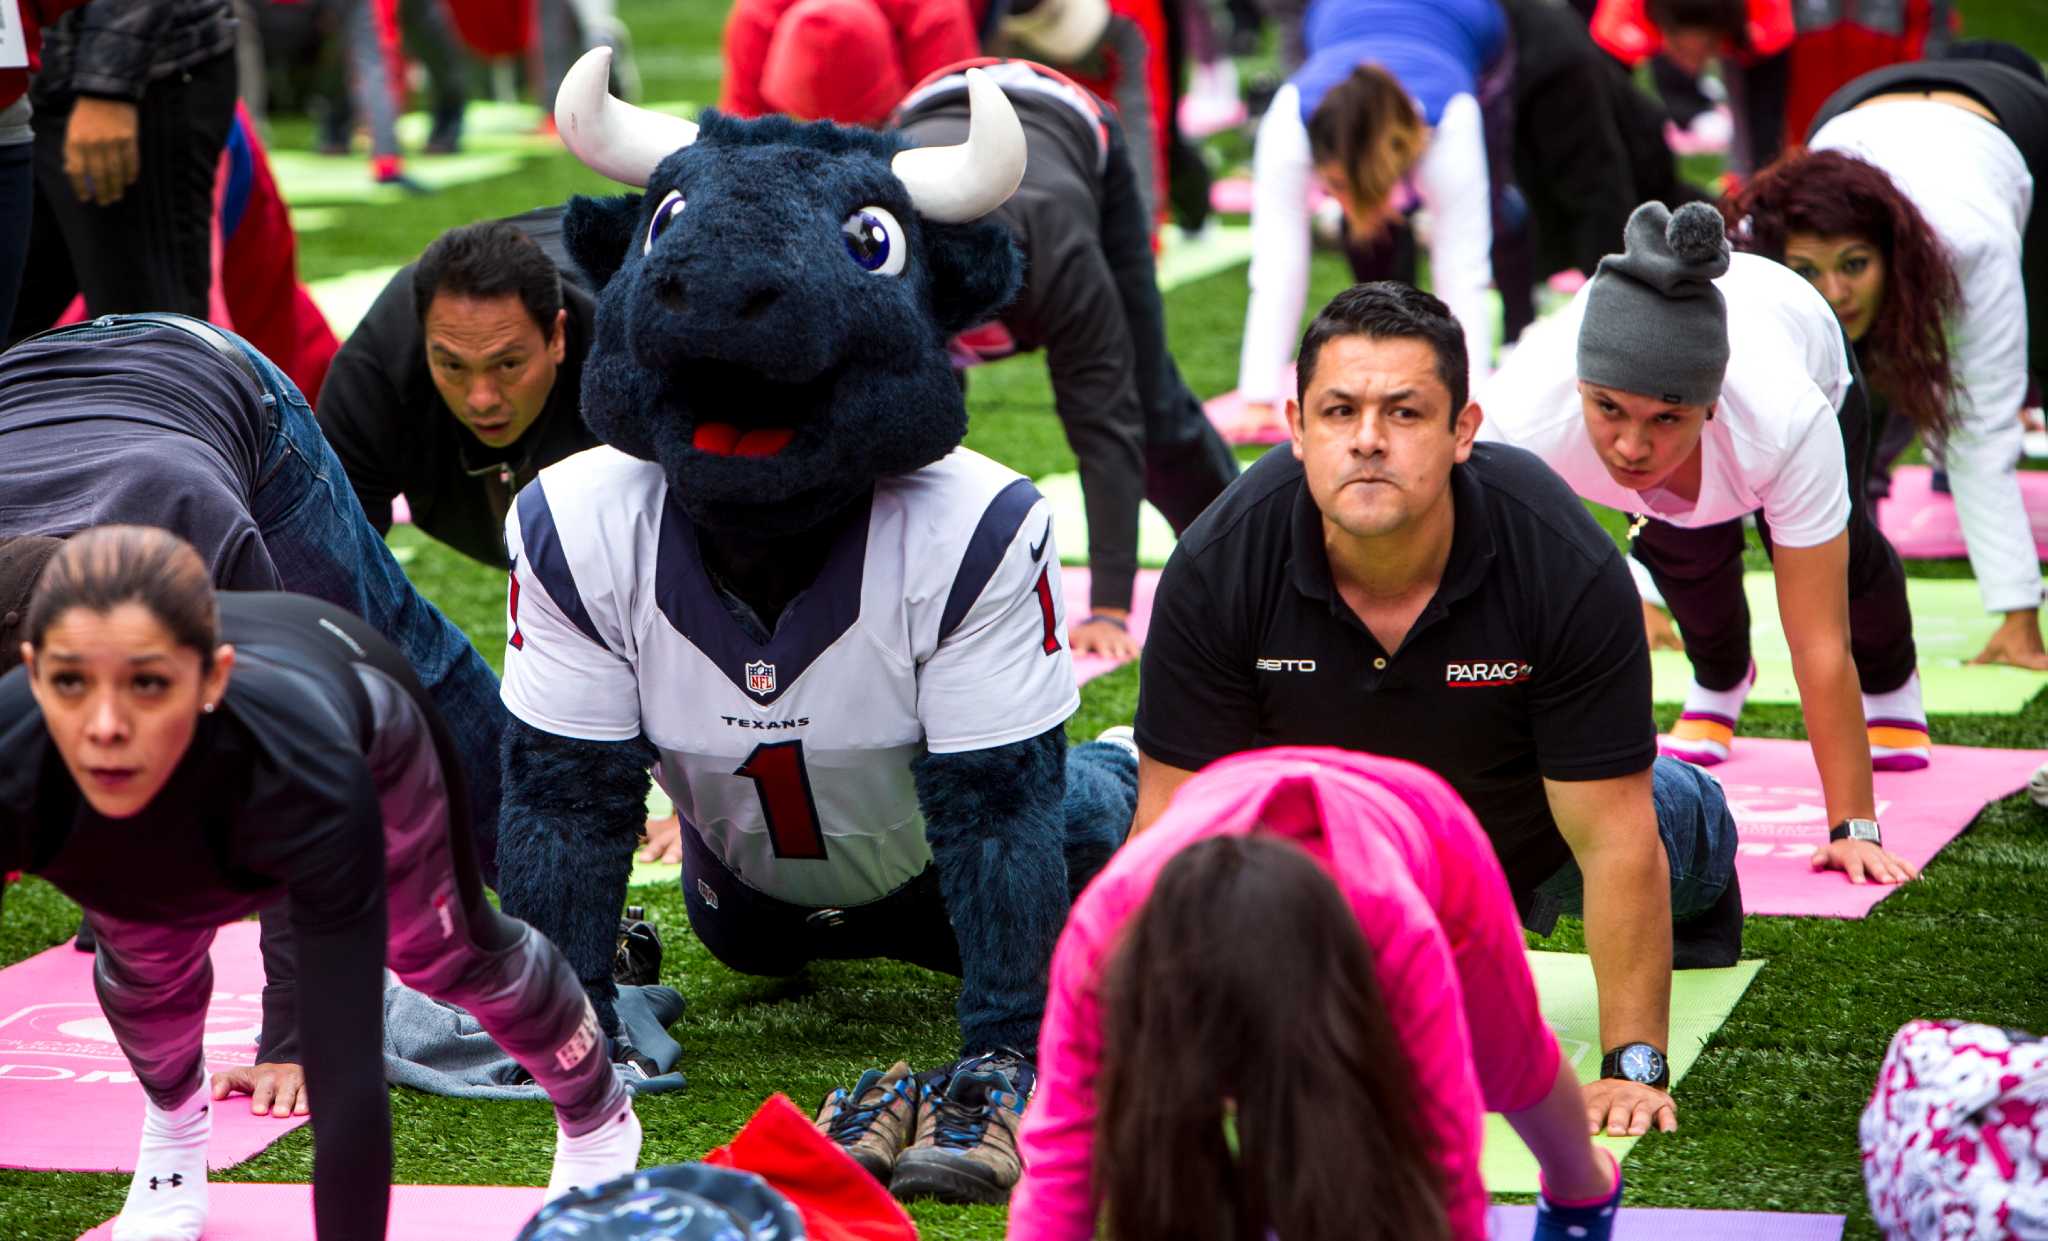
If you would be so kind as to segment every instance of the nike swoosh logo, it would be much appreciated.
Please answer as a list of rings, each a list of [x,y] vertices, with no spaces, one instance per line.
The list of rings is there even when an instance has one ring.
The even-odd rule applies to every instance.
[[[1039,559],[1045,550],[1050,536],[1052,522],[1049,517],[1044,533],[1038,543],[1030,549],[1031,559],[1035,562]]]

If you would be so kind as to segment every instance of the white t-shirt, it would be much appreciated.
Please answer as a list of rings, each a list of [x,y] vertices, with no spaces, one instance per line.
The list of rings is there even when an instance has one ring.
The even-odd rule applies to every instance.
[[[803,906],[852,906],[882,898],[922,871],[931,859],[909,765],[918,754],[981,750],[1033,737],[1063,722],[1077,706],[1049,508],[1027,479],[964,448],[931,466],[877,483],[866,523],[855,523],[829,554],[817,581],[786,607],[767,643],[756,643],[734,619],[702,566],[694,527],[670,497],[660,467],[600,446],[553,465],[522,491],[506,523],[514,564],[502,698],[512,714],[535,728],[566,737],[620,741],[644,733],[660,753],[657,776],[684,820],[743,882],[776,899]]]
[[[1239,392],[1246,401],[1279,403],[1289,395],[1281,381],[1298,345],[1309,281],[1310,254],[1309,193],[1315,170],[1296,88],[1291,82],[1275,94],[1255,137],[1250,292],[1240,358]],[[1476,387],[1489,371],[1493,348],[1490,187],[1483,122],[1478,102],[1468,93],[1449,100],[1412,175],[1417,195],[1431,214],[1430,285],[1464,329],[1472,385]]]
[[[1715,282],[1726,301],[1731,354],[1720,400],[1701,437],[1702,465],[1698,498],[1688,502],[1660,488],[1638,493],[1612,480],[1587,433],[1577,386],[1577,339],[1591,283],[1562,311],[1532,327],[1478,395],[1484,416],[1479,436],[1520,446],[1541,456],[1583,499],[1690,528],[1718,524],[1762,510],[1778,546],[1797,548],[1822,544],[1845,530],[1851,503],[1837,411],[1852,382],[1845,339],[1829,304],[1804,279],[1776,262],[1738,252],[1728,272]]]

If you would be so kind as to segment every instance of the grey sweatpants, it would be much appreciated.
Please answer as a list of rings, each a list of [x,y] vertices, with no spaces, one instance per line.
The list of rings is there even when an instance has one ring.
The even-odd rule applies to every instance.
[[[447,790],[428,721],[405,688],[374,667],[355,665],[373,708],[375,741],[368,760],[378,790],[384,825],[388,965],[409,987],[463,1007],[548,1092],[563,1131],[574,1137],[598,1127],[625,1104],[627,1095],[614,1073],[596,1017],[576,977],[553,944],[524,923],[504,916],[483,900],[471,849],[452,847]],[[203,1036],[205,1012],[214,987],[208,951],[216,929],[129,921],[87,911],[98,937],[95,983],[101,1008],[141,1084],[158,1107],[173,1108],[204,1083]],[[300,995],[323,985],[318,977],[301,978]],[[381,1057],[372,1061],[382,1089]]]

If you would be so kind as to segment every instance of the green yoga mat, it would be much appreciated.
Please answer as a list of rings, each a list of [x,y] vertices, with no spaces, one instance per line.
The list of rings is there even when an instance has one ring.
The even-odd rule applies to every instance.
[[[1088,564],[1088,540],[1085,510],[1078,472],[1066,472],[1034,480],[1038,489],[1050,504],[1055,520],[1056,543],[1062,563],[1079,566]],[[1141,567],[1162,568],[1175,545],[1176,539],[1169,523],[1151,504],[1143,503],[1140,510],[1139,560]]]
[[[1541,1012],[1583,1082],[1598,1078],[1602,1053],[1598,1029],[1596,987],[1589,957],[1579,954],[1532,951],[1527,955],[1538,990]],[[1708,1037],[1724,1023],[1765,962],[1751,959],[1728,969],[1679,971],[1673,974],[1669,1063],[1673,1083],[1680,1081],[1696,1061]],[[1487,1189],[1494,1193],[1536,1193],[1539,1188],[1537,1162],[1503,1118],[1488,1115],[1482,1169]],[[1599,1138],[1598,1142],[1622,1160],[1638,1139]]]
[[[1213,223],[1192,236],[1175,229],[1165,230],[1165,242],[1156,258],[1156,278],[1161,291],[1169,291],[1248,262],[1252,250],[1250,226]]]
[[[669,864],[639,861],[636,853],[636,861],[629,880],[629,885],[642,885],[678,881],[681,870],[680,864]],[[673,803],[659,786],[655,785],[651,789],[646,801],[647,814],[650,819],[666,817],[674,812]]]
[[[291,205],[336,204],[392,205],[408,201],[413,195],[395,185],[379,185],[372,178],[369,160],[364,155],[326,156],[300,151],[270,151],[270,163],[282,197]],[[522,154],[502,150],[469,152],[445,156],[406,156],[405,174],[430,191],[482,181],[516,172],[526,159]]]
[[[2013,713],[2023,708],[2048,682],[2048,675],[2007,667],[1973,667],[1966,664],[1994,631],[1998,619],[1983,612],[1975,581],[1963,579],[1907,579],[1925,708],[1937,713]],[[1797,688],[1780,622],[1772,575],[1758,571],[1746,575],[1745,584],[1752,612],[1751,635],[1759,675],[1750,702],[1797,704]],[[1691,681],[1690,668],[1682,652],[1657,652],[1652,655],[1655,701],[1682,702]]]
[[[346,340],[399,268],[395,264],[357,271],[314,282],[308,286],[308,292],[338,338]]]

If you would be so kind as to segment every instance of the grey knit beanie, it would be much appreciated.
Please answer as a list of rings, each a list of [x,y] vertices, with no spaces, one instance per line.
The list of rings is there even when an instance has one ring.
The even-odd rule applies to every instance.
[[[1729,357],[1725,302],[1712,280],[1728,271],[1730,260],[1721,214],[1703,202],[1687,203],[1674,215],[1660,201],[1643,203],[1632,214],[1624,231],[1624,254],[1602,257],[1589,288],[1578,343],[1578,377],[1583,381],[1627,392],[1654,396],[1671,405],[1706,405],[1718,400]]]

